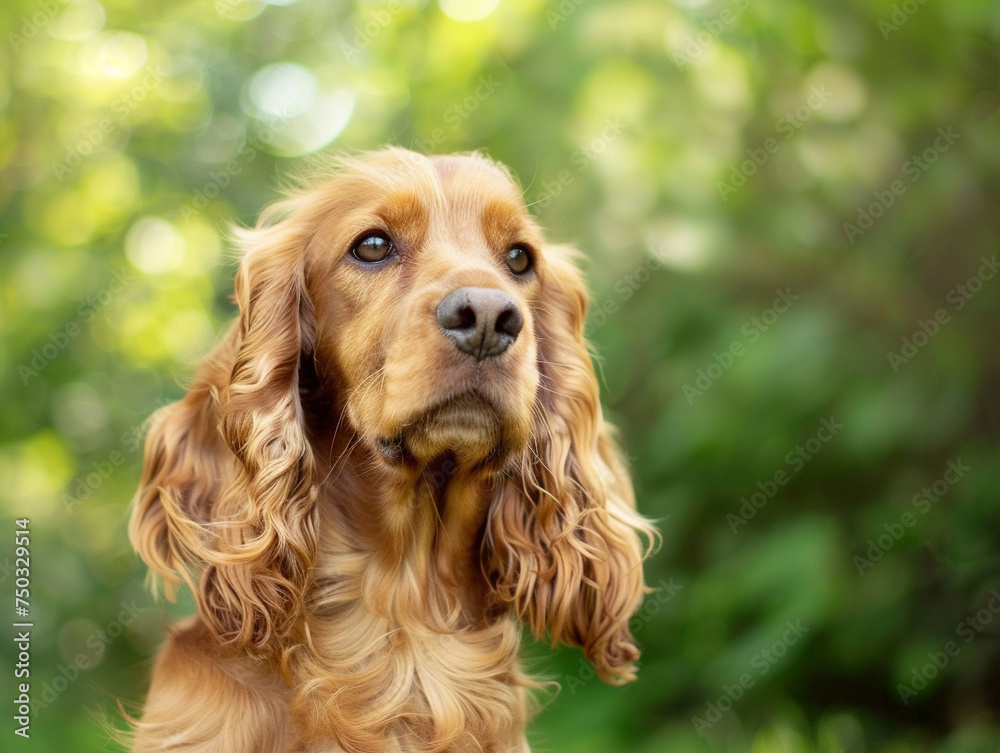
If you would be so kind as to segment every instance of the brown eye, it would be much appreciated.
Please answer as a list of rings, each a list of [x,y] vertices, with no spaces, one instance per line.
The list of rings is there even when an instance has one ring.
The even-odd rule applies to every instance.
[[[506,263],[511,272],[516,275],[522,275],[530,271],[533,266],[533,259],[531,254],[525,246],[515,245],[508,252],[506,256]]]
[[[374,263],[383,261],[391,255],[395,249],[393,244],[386,234],[379,232],[371,232],[362,237],[351,249],[351,254],[360,261],[367,263]]]

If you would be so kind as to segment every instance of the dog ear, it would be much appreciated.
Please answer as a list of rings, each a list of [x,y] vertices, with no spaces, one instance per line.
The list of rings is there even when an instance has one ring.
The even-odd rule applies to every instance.
[[[539,639],[547,633],[552,641],[581,646],[603,680],[617,684],[634,679],[634,663],[639,654],[627,626],[645,594],[641,565],[644,558],[643,537],[651,544],[658,535],[649,522],[636,513],[632,485],[614,444],[612,427],[602,418],[598,384],[583,332],[588,295],[574,263],[575,251],[562,247],[545,248],[541,300],[536,319],[541,379],[532,435],[515,472],[498,488],[491,510],[489,528],[495,595],[503,602],[510,603]]]
[[[185,398],[155,414],[145,445],[142,476],[130,523],[132,543],[155,574],[165,579],[169,598],[174,584],[184,579],[193,589],[201,616],[218,639],[260,650],[274,639],[286,639],[296,622],[310,570],[316,556],[315,489],[313,485],[313,455],[306,435],[299,395],[299,363],[312,347],[314,315],[305,287],[302,253],[306,239],[288,229],[289,221],[237,234],[245,253],[236,280],[236,296],[240,311],[238,322],[201,368]]]

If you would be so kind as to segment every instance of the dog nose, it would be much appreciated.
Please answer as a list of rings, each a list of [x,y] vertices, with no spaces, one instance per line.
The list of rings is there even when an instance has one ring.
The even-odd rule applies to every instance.
[[[462,287],[453,291],[442,300],[436,310],[436,317],[445,334],[452,339],[459,350],[473,356],[478,360],[502,354],[516,339],[523,326],[523,318],[516,304],[510,296],[498,289],[477,287]]]

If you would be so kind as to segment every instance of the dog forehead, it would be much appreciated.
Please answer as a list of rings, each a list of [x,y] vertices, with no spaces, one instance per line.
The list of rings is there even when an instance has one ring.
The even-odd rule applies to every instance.
[[[442,178],[446,178],[476,174],[488,175],[502,183],[513,187],[513,180],[509,169],[502,163],[493,160],[482,154],[473,152],[474,153],[460,153],[444,155],[434,155],[429,158],[433,167]]]
[[[523,198],[507,167],[480,154],[467,154],[443,155],[432,157],[431,161],[444,194],[453,201],[457,199],[478,199],[481,203],[493,198],[499,198],[511,202],[514,206],[523,207]]]
[[[440,193],[432,212],[440,222],[474,227],[488,237],[506,237],[518,235],[529,221],[522,194],[504,167],[479,155],[454,155],[433,158],[433,163],[439,177]]]

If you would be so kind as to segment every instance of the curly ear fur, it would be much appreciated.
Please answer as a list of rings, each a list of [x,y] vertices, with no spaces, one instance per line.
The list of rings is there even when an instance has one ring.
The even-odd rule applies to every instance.
[[[172,599],[175,584],[184,580],[193,590],[202,617],[217,639],[260,650],[288,637],[298,619],[316,547],[312,453],[305,432],[298,383],[300,358],[310,351],[314,330],[312,303],[306,293],[302,252],[306,239],[288,228],[286,222],[237,234],[246,252],[235,282],[240,319],[199,370],[186,397],[154,414],[145,446],[142,475],[130,522],[130,538],[141,557],[166,583],[165,594]]]
[[[603,680],[619,685],[635,678],[634,662],[639,654],[627,625],[645,593],[641,565],[644,557],[642,536],[652,544],[658,535],[649,522],[636,513],[632,485],[615,448],[612,428],[602,417],[598,385],[583,332],[587,293],[573,260],[575,252],[564,247],[546,248],[541,306],[535,318],[539,343],[540,391],[535,408],[533,433],[516,472],[498,488],[490,513],[488,544],[491,548],[495,595],[503,602],[510,603],[539,639],[548,633],[553,644],[560,642],[581,646]]]

